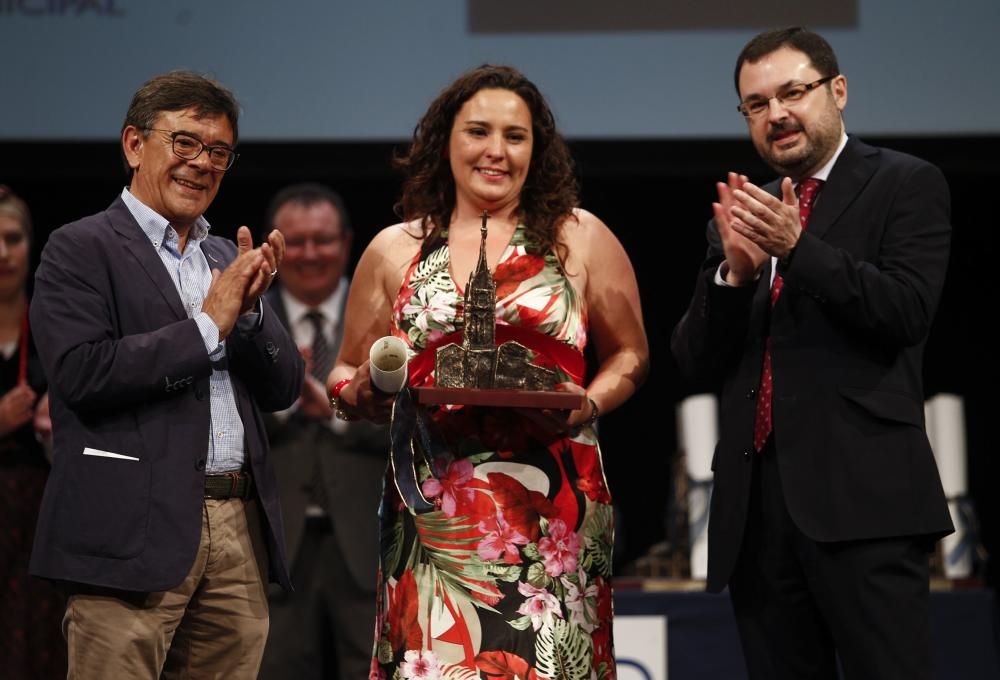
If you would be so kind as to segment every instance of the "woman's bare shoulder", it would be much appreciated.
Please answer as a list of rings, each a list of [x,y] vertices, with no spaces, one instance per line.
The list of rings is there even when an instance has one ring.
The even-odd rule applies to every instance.
[[[397,248],[406,245],[416,245],[418,248],[422,240],[422,230],[419,221],[397,223],[383,228],[375,235],[370,243],[369,248],[373,247],[379,250]]]
[[[575,208],[572,213],[572,216],[566,219],[561,226],[565,236],[575,236],[600,237],[610,232],[606,224],[599,218],[589,211],[582,208]]]
[[[594,255],[600,256],[604,248],[617,243],[617,239],[606,224],[594,214],[582,208],[576,208],[571,215],[560,226],[559,241],[566,246],[570,258],[589,262]]]
[[[381,265],[388,264],[391,268],[410,261],[419,249],[422,242],[422,234],[419,222],[405,222],[395,224],[384,228],[377,233],[368,244],[362,257],[369,260],[374,259]]]

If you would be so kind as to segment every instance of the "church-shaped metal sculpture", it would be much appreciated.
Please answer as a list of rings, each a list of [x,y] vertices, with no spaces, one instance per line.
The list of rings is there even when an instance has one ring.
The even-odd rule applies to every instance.
[[[531,364],[532,351],[516,341],[503,342],[498,348],[495,344],[496,322],[496,284],[487,264],[486,251],[487,221],[490,215],[484,210],[482,217],[480,252],[476,268],[471,272],[465,289],[463,314],[464,322],[462,344],[452,343],[438,348],[435,358],[435,386],[445,388],[506,389],[540,391],[554,391],[556,383],[555,371]]]

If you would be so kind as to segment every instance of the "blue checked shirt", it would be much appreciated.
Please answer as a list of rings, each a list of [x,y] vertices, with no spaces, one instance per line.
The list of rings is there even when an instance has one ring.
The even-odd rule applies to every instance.
[[[220,342],[218,328],[209,316],[200,310],[211,283],[211,268],[201,248],[202,241],[208,236],[209,225],[203,216],[198,218],[190,231],[184,253],[179,252],[179,236],[166,219],[139,201],[125,188],[122,193],[123,201],[155,249],[172,280],[189,317],[196,322],[212,364],[210,383],[211,430],[208,434],[208,440],[206,473],[216,474],[241,469],[244,459],[243,443],[244,428],[237,409],[232,384],[228,373],[225,340]]]

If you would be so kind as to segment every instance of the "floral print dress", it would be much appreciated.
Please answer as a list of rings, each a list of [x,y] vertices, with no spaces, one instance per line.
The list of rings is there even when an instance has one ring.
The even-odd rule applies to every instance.
[[[440,407],[430,413],[436,436],[445,439],[447,454],[429,471],[427,462],[417,464],[417,477],[423,496],[435,502],[434,510],[420,514],[409,510],[389,478],[380,513],[382,551],[372,677],[386,680],[457,679],[607,680],[615,677],[611,632],[612,596],[610,583],[613,534],[612,508],[595,435],[589,426],[570,436],[549,435],[510,408]],[[586,343],[586,310],[553,254],[529,254],[523,226],[517,228],[496,269],[498,337],[501,324],[526,327],[557,341],[560,348],[579,354]],[[423,257],[418,255],[409,268],[394,306],[394,333],[406,341],[414,356],[461,328],[463,295],[450,274],[447,244]],[[411,383],[430,384],[434,376],[414,376],[411,363]]]

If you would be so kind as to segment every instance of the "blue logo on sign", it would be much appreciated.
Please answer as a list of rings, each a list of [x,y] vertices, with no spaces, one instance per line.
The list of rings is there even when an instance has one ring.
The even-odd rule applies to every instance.
[[[627,659],[617,658],[616,660],[616,664],[619,668],[624,667],[632,668],[639,673],[644,680],[652,680],[653,676],[647,668],[639,662],[637,661]]]

